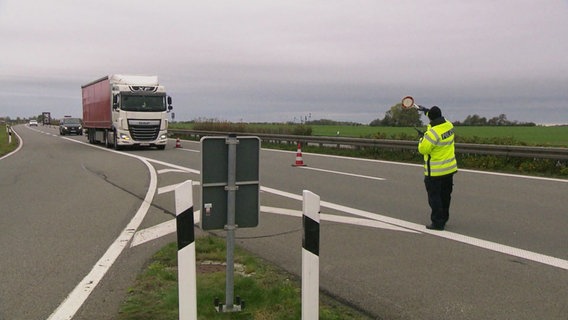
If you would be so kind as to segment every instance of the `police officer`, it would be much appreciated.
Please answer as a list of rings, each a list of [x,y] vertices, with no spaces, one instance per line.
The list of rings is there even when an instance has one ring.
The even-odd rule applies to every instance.
[[[439,107],[435,106],[429,109],[421,107],[430,120],[426,130],[423,134],[419,141],[418,150],[424,157],[424,180],[426,189],[428,196],[428,202],[431,209],[431,223],[425,227],[432,230],[444,230],[446,224],[449,218],[449,210],[451,199],[451,195],[453,188],[453,177],[457,170],[457,162],[455,157],[454,136],[454,128],[452,123],[444,118]]]

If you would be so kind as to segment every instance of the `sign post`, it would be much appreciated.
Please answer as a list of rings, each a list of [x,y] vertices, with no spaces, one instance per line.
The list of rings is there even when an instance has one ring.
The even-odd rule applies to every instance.
[[[234,304],[234,260],[235,232],[237,228],[256,227],[258,224],[260,208],[259,195],[260,190],[259,181],[259,159],[260,141],[258,137],[231,135],[227,137],[204,137],[200,140],[202,157],[201,166],[201,217],[200,221],[202,230],[210,230],[223,229],[227,231],[226,292],[225,306],[216,302],[216,307],[219,312],[233,312],[241,310],[241,299],[237,297],[237,305]]]

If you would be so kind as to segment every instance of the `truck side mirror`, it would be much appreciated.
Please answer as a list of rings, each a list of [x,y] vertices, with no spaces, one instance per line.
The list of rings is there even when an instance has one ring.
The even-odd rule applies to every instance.
[[[172,110],[173,108],[172,104],[171,106],[172,102],[172,99],[169,95],[167,98],[168,110],[168,112]]]
[[[117,109],[119,105],[119,97],[118,95],[114,95],[113,98],[113,109]]]

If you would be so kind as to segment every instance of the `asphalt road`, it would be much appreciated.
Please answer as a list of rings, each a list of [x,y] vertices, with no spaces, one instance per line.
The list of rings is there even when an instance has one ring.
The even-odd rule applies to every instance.
[[[303,159],[308,167],[292,167],[296,153],[261,150],[261,214],[259,227],[237,230],[237,243],[298,276],[301,272],[301,219],[297,217],[302,207],[300,197],[303,189],[320,195],[322,202],[321,214],[320,283],[321,290],[366,311],[372,319],[568,319],[568,198],[568,181],[493,174],[463,170],[456,175],[450,221],[445,232],[428,231],[423,227],[428,221],[427,202],[419,166],[304,154]],[[183,148],[175,148],[173,140],[166,150],[130,150],[119,153],[85,144],[85,137],[58,137],[56,129],[47,127],[31,128],[20,126],[15,129],[25,143],[20,151],[0,161],[0,257],[0,319],[44,319],[72,313],[74,319],[113,319],[128,287],[149,256],[162,245],[176,239],[172,234],[134,246],[130,245],[142,230],[173,219],[174,197],[170,187],[187,179],[199,180],[200,156],[198,143],[183,141]],[[112,249],[122,247],[95,287],[89,281],[90,273]],[[85,279],[90,295],[78,305],[68,298]],[[150,206],[142,210],[149,198]],[[237,293],[246,300],[246,293]]]

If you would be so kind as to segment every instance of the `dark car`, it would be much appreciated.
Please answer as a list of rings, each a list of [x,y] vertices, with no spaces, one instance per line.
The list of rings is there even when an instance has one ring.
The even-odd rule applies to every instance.
[[[61,120],[59,128],[60,135],[73,134],[81,135],[83,134],[83,130],[82,126],[81,119],[75,118],[65,118]]]

